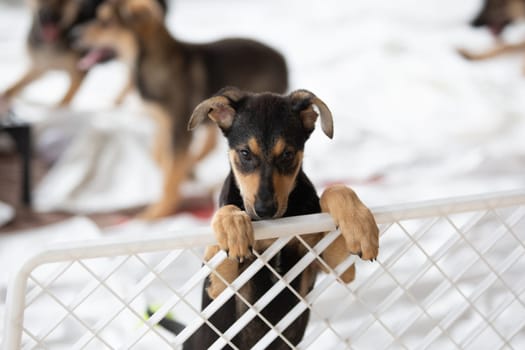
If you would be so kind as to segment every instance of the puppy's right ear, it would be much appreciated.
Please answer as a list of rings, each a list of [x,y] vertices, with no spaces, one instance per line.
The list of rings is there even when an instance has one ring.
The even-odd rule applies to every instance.
[[[212,120],[224,131],[228,130],[232,125],[236,112],[231,103],[239,101],[243,94],[238,88],[226,88],[221,90],[218,94],[200,103],[195,109],[188,123],[188,130],[192,130],[201,123],[208,117]]]

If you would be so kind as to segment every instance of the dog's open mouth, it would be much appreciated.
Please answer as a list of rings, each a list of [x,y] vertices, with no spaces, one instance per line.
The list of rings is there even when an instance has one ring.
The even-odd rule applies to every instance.
[[[85,71],[91,69],[94,65],[112,60],[116,57],[116,53],[113,49],[107,48],[92,48],[81,58],[77,64],[78,68]]]

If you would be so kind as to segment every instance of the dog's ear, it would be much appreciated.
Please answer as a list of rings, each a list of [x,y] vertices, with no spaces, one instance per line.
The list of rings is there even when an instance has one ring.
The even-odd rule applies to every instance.
[[[315,95],[309,91],[305,90],[297,90],[288,95],[292,102],[293,110],[298,112],[304,127],[309,132],[314,131],[316,119],[320,116],[322,130],[329,138],[333,138],[333,121],[331,112],[325,103]],[[317,108],[318,112],[314,109],[314,105]]]
[[[232,104],[240,100],[244,94],[238,88],[232,87],[221,89],[218,94],[200,103],[193,112],[188,124],[188,130],[192,130],[201,123],[208,117],[212,120],[224,131],[228,130],[232,125],[236,112]]]
[[[146,0],[109,0],[114,2],[119,7],[117,7],[120,11],[121,16],[126,22],[138,24],[148,22],[158,21],[162,21],[164,17],[163,9],[156,1]]]

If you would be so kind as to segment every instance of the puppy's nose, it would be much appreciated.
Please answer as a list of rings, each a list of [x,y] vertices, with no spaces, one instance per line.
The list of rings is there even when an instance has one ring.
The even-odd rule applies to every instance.
[[[273,200],[257,200],[254,208],[257,215],[262,219],[266,219],[270,218],[274,216],[277,210],[277,208]]]

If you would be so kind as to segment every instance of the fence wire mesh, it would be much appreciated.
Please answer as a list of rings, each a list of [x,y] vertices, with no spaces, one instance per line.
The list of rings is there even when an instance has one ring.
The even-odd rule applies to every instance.
[[[220,349],[227,345],[237,348],[231,341],[253,318],[261,318],[271,330],[252,348],[265,349],[278,336],[294,349],[524,349],[525,343],[525,191],[375,209],[374,213],[380,228],[380,255],[376,262],[365,262],[351,256],[333,271],[319,255],[339,234],[329,216],[322,214],[256,224],[256,238],[275,238],[274,242],[209,305],[201,311],[200,300],[203,281],[227,256],[221,251],[208,261],[203,261],[204,247],[214,241],[209,227],[151,237],[143,236],[108,239],[53,247],[28,260],[13,280],[9,290],[4,338],[5,349],[147,349],[178,348],[203,324],[210,324],[209,318],[233,294],[247,304],[247,311],[225,332],[218,332],[219,338],[210,348]],[[248,303],[239,292],[240,287],[264,266],[275,274],[275,285],[254,303]],[[300,300],[278,324],[271,324],[260,312],[280,291],[288,289]],[[291,240],[297,240],[306,247],[307,252],[292,269],[282,274],[268,263]],[[319,274],[315,287],[303,298],[289,285],[292,280],[314,262],[328,271]],[[304,338],[296,347],[283,336],[283,330],[305,310],[310,310],[310,318]],[[186,326],[176,335],[156,324],[167,316]],[[333,230],[314,246],[309,246],[303,235],[318,230]],[[338,276],[352,264],[356,265],[356,279],[350,284],[343,283]],[[149,319],[145,314],[148,308],[155,310]]]

